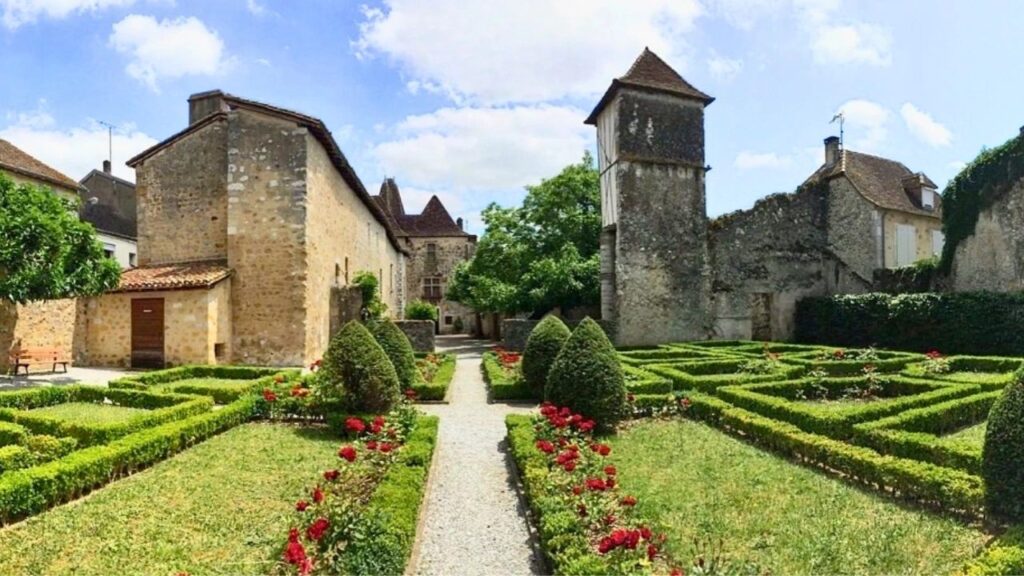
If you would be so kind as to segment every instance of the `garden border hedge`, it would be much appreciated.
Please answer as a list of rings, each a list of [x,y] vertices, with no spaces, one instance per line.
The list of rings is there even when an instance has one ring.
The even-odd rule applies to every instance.
[[[443,401],[447,398],[447,393],[454,376],[456,365],[456,358],[454,354],[444,354],[440,353],[434,355],[442,358],[441,362],[431,382],[418,383],[411,388],[416,394],[416,400],[431,402]],[[418,360],[427,355],[417,355]]]
[[[495,353],[488,350],[482,356],[481,367],[485,381],[488,385],[489,391],[489,397],[491,401],[508,400],[535,401],[539,400],[535,394],[523,380],[516,381],[505,376],[504,371]]]

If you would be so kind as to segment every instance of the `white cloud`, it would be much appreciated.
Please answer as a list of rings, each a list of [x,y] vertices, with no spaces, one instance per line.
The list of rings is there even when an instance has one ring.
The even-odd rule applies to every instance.
[[[731,81],[743,70],[743,61],[739,59],[730,59],[714,53],[707,61],[709,71],[714,78],[723,81]]]
[[[900,113],[908,129],[916,138],[932,147],[942,147],[951,145],[953,136],[949,129],[935,120],[928,114],[922,111],[909,102],[901,106]]]
[[[381,54],[400,67],[412,90],[434,87],[455,101],[485,104],[540,102],[569,96],[592,97],[605,89],[612,78],[622,75],[645,44],[679,69],[684,67],[688,50],[685,40],[703,9],[698,0],[564,0],[552,3],[546,0],[493,0],[486,2],[466,2],[462,0],[383,0],[381,7],[365,8],[359,38],[352,47],[361,59]]]
[[[845,103],[838,108],[837,112],[841,111],[844,115],[847,135],[853,137],[850,148],[867,152],[877,151],[885,141],[888,135],[888,125],[891,115],[890,111],[879,104],[868,100],[856,99]]]
[[[371,151],[385,172],[420,188],[470,190],[509,190],[536,183],[542,178],[553,176],[567,165],[578,161],[592,140],[592,131],[581,123],[587,113],[577,108],[543,105],[506,108],[444,108],[428,114],[408,117],[395,128],[395,139],[379,144]]]
[[[958,160],[949,162],[948,167],[952,169],[958,173],[963,170],[967,166],[967,162]]]
[[[759,153],[748,151],[741,151],[734,160],[734,166],[742,170],[767,169],[775,169],[788,168],[792,163],[792,157],[785,155],[780,155],[774,152],[768,153]]]
[[[43,102],[39,110],[6,116],[14,122],[0,129],[0,138],[4,139],[75,180],[82,178],[91,170],[100,168],[103,160],[108,158],[108,129],[91,119],[80,126],[69,129],[58,128],[54,119],[45,110]],[[131,157],[157,143],[156,139],[140,131],[132,124],[125,124],[114,130],[112,142],[114,159],[113,174],[130,181],[135,181],[134,170],[123,164]]]
[[[105,8],[127,6],[133,4],[135,0],[0,0],[0,9],[2,9],[2,24],[9,29],[16,29],[22,25],[36,22],[39,18],[62,19],[73,13],[88,12],[94,12]]]
[[[891,65],[891,56],[890,52],[891,38],[887,30],[877,25],[861,23],[837,25],[822,25],[815,28],[812,33],[812,47],[814,60],[821,64],[838,64],[859,63],[883,66]]]
[[[159,91],[158,81],[162,79],[173,79],[188,75],[214,75],[223,71],[228,64],[225,54],[224,45],[217,33],[195,17],[159,20],[150,16],[130,15],[114,25],[109,42],[118,52],[129,55],[131,59],[125,69],[128,75],[142,82],[155,92]]]
[[[262,4],[255,0],[246,0],[246,7],[249,12],[255,16],[263,16],[266,12],[266,7]]]
[[[778,15],[787,4],[788,0],[707,0],[708,8],[711,13],[724,19],[737,28],[744,30],[751,30],[757,22],[765,18]]]

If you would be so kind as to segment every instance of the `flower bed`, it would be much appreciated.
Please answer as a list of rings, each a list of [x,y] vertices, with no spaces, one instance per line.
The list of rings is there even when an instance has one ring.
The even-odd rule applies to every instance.
[[[416,363],[424,382],[414,385],[411,389],[417,401],[443,401],[446,397],[449,386],[454,376],[456,361],[455,354],[435,354],[431,353],[418,356]]]
[[[259,391],[271,383],[294,380],[299,376],[300,370],[241,366],[185,366],[130,376],[112,381],[107,385],[113,389],[148,390],[155,392],[189,394],[211,396],[217,404],[228,404],[248,394]]]
[[[491,400],[540,400],[524,381],[520,368],[521,357],[515,353],[510,353],[497,349],[483,354],[482,367],[484,378],[489,388],[489,395]]]

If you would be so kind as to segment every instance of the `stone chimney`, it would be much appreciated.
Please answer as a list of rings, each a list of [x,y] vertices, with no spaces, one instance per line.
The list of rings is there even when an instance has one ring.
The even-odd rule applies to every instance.
[[[194,94],[189,97],[189,124],[192,125],[213,114],[223,111],[228,111],[224,99],[224,93],[219,90],[210,91]]]
[[[463,218],[459,217],[458,219],[457,217],[456,223],[458,227],[460,230],[464,230],[464,222]]]
[[[111,164],[110,160],[104,160],[102,164],[102,168],[104,173],[109,174],[111,174]]]
[[[825,153],[825,164],[830,165],[839,160],[840,150],[840,141],[838,137],[834,136],[831,136],[824,139]]]

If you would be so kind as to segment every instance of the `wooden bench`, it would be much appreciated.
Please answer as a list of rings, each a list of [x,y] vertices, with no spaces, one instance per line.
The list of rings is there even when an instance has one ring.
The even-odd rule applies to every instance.
[[[38,347],[27,347],[13,350],[10,354],[10,363],[14,370],[14,374],[17,375],[22,367],[25,369],[25,374],[28,375],[30,366],[51,365],[51,372],[57,372],[57,366],[62,365],[64,374],[66,373],[70,362],[70,358],[68,354],[60,349],[56,348]]]

